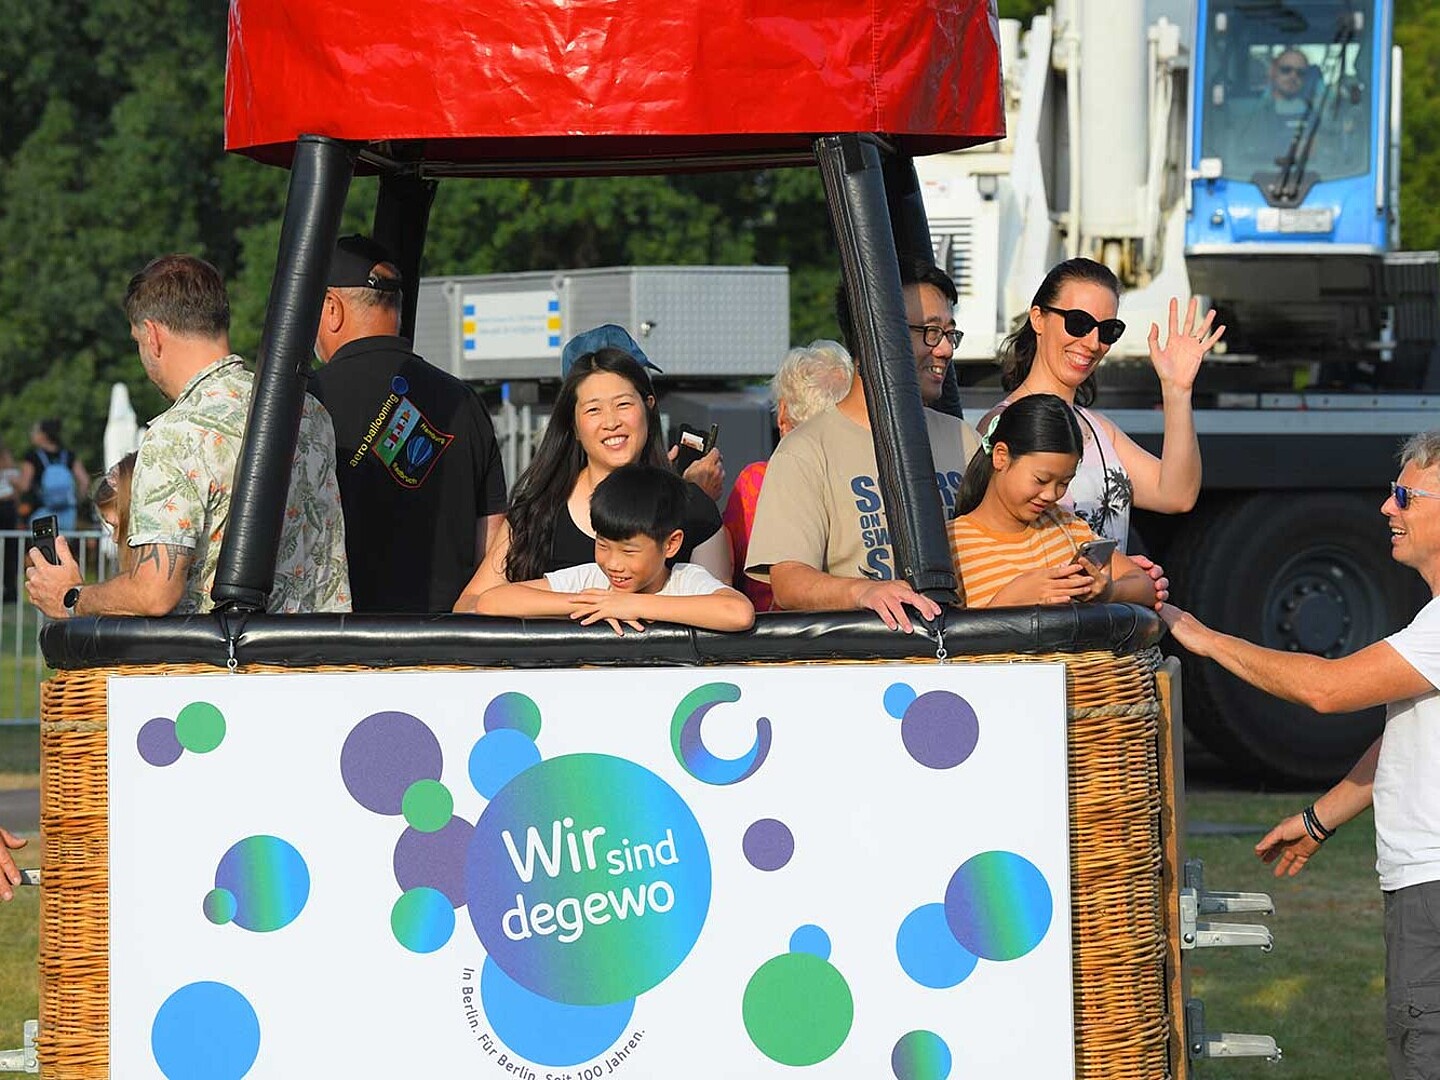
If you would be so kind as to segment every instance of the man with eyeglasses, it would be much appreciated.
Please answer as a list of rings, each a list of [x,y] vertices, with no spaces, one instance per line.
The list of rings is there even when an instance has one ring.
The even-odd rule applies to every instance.
[[[311,391],[331,413],[336,433],[338,479],[344,511],[354,610],[358,612],[448,612],[470,579],[504,515],[507,497],[503,467],[491,420],[476,394],[464,383],[412,353],[410,342],[400,336],[402,289],[399,271],[385,248],[368,237],[353,235],[340,238],[332,256],[314,349],[323,365],[312,378]]]
[[[770,583],[777,607],[790,610],[874,609],[891,629],[912,630],[908,607],[931,619],[939,613],[939,605],[912,590],[897,574],[878,482],[878,469],[863,380],[857,368],[848,393],[834,406],[791,431],[780,444],[768,466],[758,502],[745,571],[753,578]],[[900,276],[915,357],[920,395],[927,407],[938,401],[960,332],[954,322],[955,287],[946,274],[923,259],[901,259]],[[969,458],[980,445],[973,427],[957,418],[926,407],[924,414],[939,488],[948,513],[958,493]],[[848,345],[855,338],[843,289],[837,295],[837,316]]]
[[[1386,1026],[1388,1058],[1392,1077],[1440,1077],[1440,926],[1431,914],[1440,910],[1440,668],[1440,430],[1412,436],[1401,452],[1402,470],[1381,510],[1389,522],[1393,559],[1420,572],[1433,596],[1406,628],[1345,658],[1333,659],[1267,649],[1209,629],[1192,616],[1168,605],[1161,611],[1175,639],[1195,656],[1208,658],[1260,689],[1323,713],[1343,713],[1385,704],[1388,710],[1384,730],[1346,777],[1303,811],[1279,823],[1256,846],[1257,854],[1280,876],[1297,874],[1332,833],[1374,803],[1378,873],[1384,896],[1386,956]]]

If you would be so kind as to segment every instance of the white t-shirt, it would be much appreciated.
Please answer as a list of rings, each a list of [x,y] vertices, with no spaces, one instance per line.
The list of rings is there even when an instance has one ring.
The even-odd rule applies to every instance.
[[[700,565],[681,562],[671,566],[669,580],[656,594],[671,596],[706,596],[727,587]],[[550,572],[543,575],[554,592],[573,593],[588,589],[612,589],[609,580],[597,563],[593,562]]]
[[[1440,691],[1433,690],[1421,696],[1389,704],[1373,791],[1377,844],[1377,868],[1382,889],[1389,891],[1440,879]],[[1434,687],[1440,687],[1440,596],[1425,604],[1410,625],[1385,640]]]

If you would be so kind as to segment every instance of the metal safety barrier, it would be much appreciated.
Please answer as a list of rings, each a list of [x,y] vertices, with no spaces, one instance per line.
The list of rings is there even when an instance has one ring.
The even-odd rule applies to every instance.
[[[40,685],[49,673],[36,642],[46,618],[27,601],[24,586],[26,561],[31,539],[29,530],[0,530],[0,576],[3,580],[3,601],[0,605],[0,725],[38,723],[40,712]],[[117,552],[112,541],[98,530],[78,530],[64,535],[86,582],[104,581],[116,572]]]

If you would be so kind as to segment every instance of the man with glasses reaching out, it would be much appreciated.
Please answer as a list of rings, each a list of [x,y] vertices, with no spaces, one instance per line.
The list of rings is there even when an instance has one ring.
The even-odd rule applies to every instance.
[[[1406,628],[1349,656],[1337,659],[1267,649],[1209,629],[1190,615],[1167,605],[1161,611],[1176,641],[1198,657],[1208,658],[1260,689],[1323,713],[1340,713],[1387,705],[1386,727],[1345,778],[1300,813],[1283,820],[1256,845],[1256,854],[1280,876],[1297,874],[1334,831],[1374,803],[1378,874],[1384,896],[1387,1054],[1392,1077],[1440,1077],[1440,928],[1431,913],[1440,910],[1440,673],[1440,430],[1412,436],[1401,451],[1402,470],[1381,510],[1389,522],[1393,559],[1420,572],[1433,596]]]
[[[897,575],[879,488],[878,470],[864,384],[857,369],[849,391],[839,402],[786,435],[770,461],[760,495],[745,570],[753,579],[770,582],[777,608],[792,610],[842,610],[868,608],[877,612],[891,629],[913,629],[906,606],[931,619],[939,613],[938,604],[914,591]],[[900,275],[922,401],[928,406],[938,401],[952,356],[962,336],[954,321],[955,286],[947,275],[926,261],[901,258]],[[925,419],[939,487],[948,516],[970,458],[980,444],[974,428],[960,419],[926,408]],[[847,345],[853,346],[854,335],[843,289],[837,297],[837,314]]]

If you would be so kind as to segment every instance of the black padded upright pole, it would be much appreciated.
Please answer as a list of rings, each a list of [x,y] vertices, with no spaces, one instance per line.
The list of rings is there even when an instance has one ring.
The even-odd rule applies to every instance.
[[[396,259],[404,286],[402,308],[401,335],[413,341],[421,264],[430,213],[438,186],[436,181],[410,176],[386,175],[381,177],[372,230],[373,238],[387,248]]]
[[[910,257],[934,265],[934,245],[923,200],[923,191],[912,159],[909,155],[892,154],[883,156],[882,168],[886,189],[888,213],[897,251],[902,257]],[[953,362],[946,370],[939,400],[932,405],[936,410],[963,419],[958,375]]]
[[[933,243],[923,202],[922,188],[912,158],[902,154],[886,154],[881,162],[891,229],[897,250],[902,255],[909,255],[933,263]]]
[[[242,612],[263,611],[274,582],[274,573],[305,391],[303,372],[310,364],[324,293],[324,284],[354,166],[354,152],[349,145],[326,137],[306,135],[297,140],[276,264],[263,326],[244,442],[236,469],[229,516],[211,595],[217,609]]]
[[[887,206],[879,149],[871,137],[850,134],[820,137],[815,145],[841,261],[842,277],[853,315],[859,370],[865,387],[868,413],[876,449],[880,485],[897,573],[915,589],[942,603],[955,603],[957,588],[906,319],[895,246]]]

